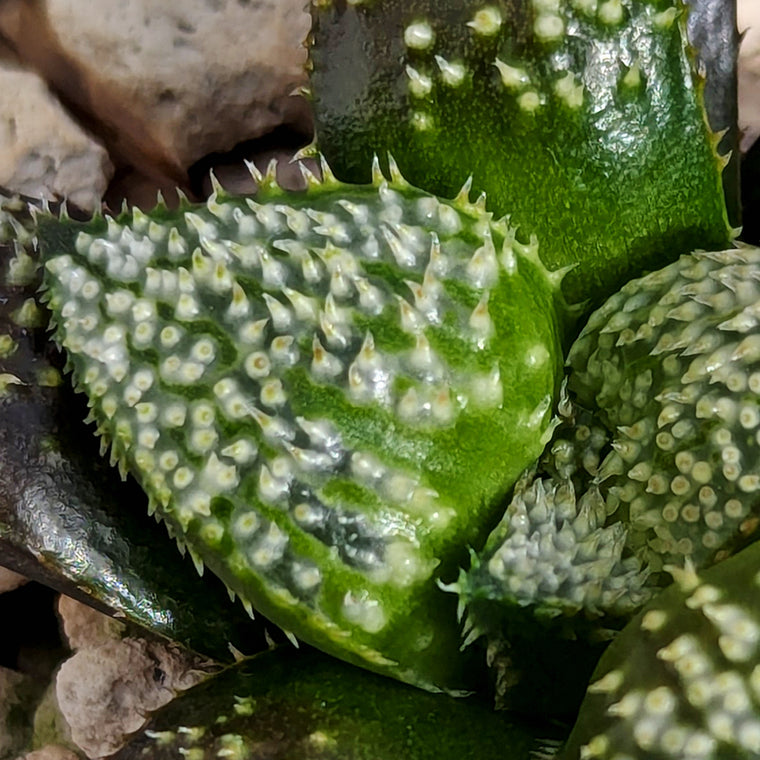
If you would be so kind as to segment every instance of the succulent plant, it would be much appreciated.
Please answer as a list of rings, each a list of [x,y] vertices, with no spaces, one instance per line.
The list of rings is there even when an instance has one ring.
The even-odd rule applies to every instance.
[[[276,185],[273,166],[254,197],[233,197],[216,184],[208,202],[76,220],[11,199],[3,202],[0,225],[13,246],[0,311],[0,452],[0,536],[18,568],[36,553],[80,593],[220,661],[263,648],[260,618],[245,624],[218,601],[219,586],[193,586],[184,563],[135,548],[155,535],[132,511],[155,515],[201,574],[207,566],[252,616],[259,612],[293,640],[428,691],[484,692],[488,665],[501,708],[567,718],[576,709],[601,650],[610,641],[562,757],[702,757],[755,750],[755,714],[750,669],[758,622],[752,599],[737,596],[738,578],[755,573],[756,471],[759,249],[732,245],[722,183],[721,136],[706,124],[702,82],[686,42],[683,4],[669,0],[367,1],[314,1],[310,67],[322,177],[305,173],[307,190],[289,194]],[[215,676],[159,715],[121,756],[387,758],[401,753],[408,719],[410,757],[449,756],[497,757],[500,734],[521,757],[550,731],[496,718],[487,706],[391,683],[310,652],[298,657],[279,649]],[[674,645],[687,638],[716,673],[726,669],[726,690],[696,705]],[[80,437],[73,389],[86,396],[92,430],[128,482],[120,488]],[[698,712],[722,697],[734,699],[722,723]],[[459,743],[435,746],[436,725],[446,722]],[[357,707],[366,695],[379,712],[371,721]],[[40,337],[48,319],[57,350]],[[646,658],[675,663],[661,673]],[[41,276],[43,308],[32,296]]]
[[[383,159],[390,151],[407,181],[441,197],[453,197],[469,176],[475,192],[486,192],[490,212],[507,215],[523,236],[537,235],[544,263],[552,270],[572,266],[563,287],[569,301],[597,305],[627,280],[695,248],[719,248],[726,245],[725,206],[717,187],[725,159],[714,151],[721,135],[706,137],[701,97],[705,81],[695,74],[684,44],[686,7],[670,0],[527,0],[520,2],[465,0],[390,0],[371,2],[314,2],[311,80],[319,149],[341,180],[367,183],[373,154]],[[714,128],[720,131],[730,126],[722,114]]]
[[[378,176],[375,187],[359,188],[328,180],[293,198],[265,182],[255,201],[213,194],[205,207],[162,213],[160,224],[138,211],[124,219],[98,220],[82,225],[39,222],[47,302],[78,387],[89,395],[93,418],[115,464],[135,475],[150,497],[150,511],[160,515],[199,563],[209,565],[240,598],[302,639],[349,660],[429,688],[456,688],[459,684],[444,672],[459,663],[455,603],[438,589],[433,579],[450,572],[464,546],[478,544],[519,472],[539,455],[549,436],[552,403],[561,368],[555,296],[561,278],[545,271],[534,246],[521,246],[508,226],[462,196],[452,204]],[[536,314],[528,325],[519,315]]]

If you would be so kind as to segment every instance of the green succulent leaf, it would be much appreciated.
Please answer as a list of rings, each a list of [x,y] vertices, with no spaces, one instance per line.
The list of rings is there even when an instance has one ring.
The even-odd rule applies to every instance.
[[[699,570],[725,559],[757,537],[760,516],[758,512],[760,424],[760,337],[756,331],[760,320],[760,249],[743,246],[719,252],[697,252],[625,286],[592,315],[569,352],[569,386],[582,406],[596,410],[593,415],[565,399],[559,403],[563,420],[545,457],[519,481],[505,515],[471,565],[450,588],[459,594],[472,640],[483,635],[492,647],[536,629],[525,625],[526,612],[554,627],[555,633],[595,634],[626,620],[671,579],[665,569],[689,562]]]
[[[601,466],[599,478],[608,493],[610,517],[628,525],[627,547],[657,573],[666,564],[680,565],[686,556],[700,568],[729,556],[738,547],[756,538],[760,520],[757,503],[760,414],[757,397],[760,386],[760,338],[757,334],[760,268],[760,249],[746,247],[718,252],[693,254],[639,280],[631,281],[592,316],[569,353],[570,385],[581,404],[598,410],[599,419],[614,433],[611,452]]]
[[[100,456],[92,428],[82,422],[87,411],[83,398],[75,394],[62,375],[63,360],[40,326],[29,326],[29,314],[36,325],[46,310],[34,302],[40,274],[38,265],[23,246],[30,244],[34,227],[25,203],[5,200],[0,211],[0,234],[16,238],[17,247],[0,246],[0,562],[48,585],[220,661],[233,661],[230,644],[249,654],[267,647],[262,622],[253,623],[240,607],[233,607],[222,584],[211,575],[199,579],[188,557],[183,560],[163,529],[147,516],[147,497],[133,481],[123,482]]]
[[[741,199],[740,166],[742,158],[740,150],[740,132],[738,122],[738,54],[741,37],[738,27],[736,0],[686,0],[688,39],[696,55],[698,70],[703,73],[705,82],[704,93],[705,106],[712,131],[723,135],[718,146],[719,154],[729,156],[729,161],[723,173],[723,183],[730,223],[735,227],[741,226],[743,220]],[[744,235],[745,242],[750,242]]]
[[[637,615],[604,654],[592,679],[575,728],[560,757],[564,760],[609,760],[620,757],[662,759],[755,758],[760,754],[760,668],[757,655],[760,636],[760,543],[754,543],[733,557],[698,575],[689,564],[683,569],[673,569],[676,582]]]
[[[191,689],[154,716],[149,725],[115,756],[113,760],[136,760],[149,756],[155,760],[174,759],[180,754],[193,760],[210,760],[221,757],[255,760],[414,760],[459,760],[463,758],[528,760],[534,750],[555,745],[556,729],[524,724],[477,701],[430,694],[357,669],[313,652],[276,651],[260,655],[225,671]]]
[[[287,194],[268,181],[256,199],[226,197],[219,188],[205,205],[78,224],[40,219],[46,289],[58,341],[67,352],[77,388],[87,393],[98,428],[116,463],[133,474],[150,496],[150,509],[165,519],[173,535],[245,601],[297,636],[340,657],[432,689],[462,685],[455,601],[437,588],[436,579],[450,580],[468,545],[480,545],[521,470],[539,455],[547,439],[561,367],[558,287],[562,277],[543,268],[536,241],[519,243],[505,220],[496,220],[464,192],[448,203],[410,187],[396,173],[390,182],[377,173],[373,186],[345,186],[333,180],[329,178],[303,194]]]
[[[392,153],[408,181],[441,197],[451,197],[470,175],[476,191],[486,191],[490,210],[507,214],[523,236],[536,235],[542,242],[541,257],[551,269],[577,264],[564,283],[568,299],[595,305],[629,279],[693,249],[725,247],[729,237],[720,176],[724,162],[714,151],[719,138],[708,130],[702,102],[703,85],[695,75],[686,48],[684,5],[670,0],[369,0],[362,2],[314,2],[312,8],[311,82],[319,146],[340,179],[366,182],[372,156]]]

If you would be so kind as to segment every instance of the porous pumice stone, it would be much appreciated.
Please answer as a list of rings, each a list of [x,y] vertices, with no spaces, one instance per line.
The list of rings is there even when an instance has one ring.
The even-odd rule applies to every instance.
[[[697,252],[643,278],[630,282],[595,312],[569,353],[570,385],[580,404],[599,410],[599,418],[613,434],[611,454],[602,462],[597,478],[607,491],[608,513],[628,526],[627,547],[655,572],[669,564],[681,566],[687,557],[699,568],[724,558],[757,534],[760,484],[760,325],[760,249],[741,247],[714,253]]]
[[[80,760],[80,756],[72,750],[66,747],[59,745],[47,745],[19,757],[19,760]]]
[[[44,80],[34,73],[2,64],[0,68],[0,185],[13,192],[25,194],[32,197],[52,199],[64,197],[80,208],[90,210],[98,207],[115,170],[106,149],[75,121],[50,92]]]
[[[256,2],[189,0],[181,4],[167,4],[161,0],[135,0],[127,5],[113,0],[102,0],[95,14],[83,0],[46,0],[43,8],[27,3],[9,3],[8,12],[0,15],[1,32],[21,54],[32,58],[47,80],[53,83],[112,136],[115,150],[126,152],[131,164],[158,171],[167,167],[180,172],[210,153],[230,150],[238,143],[263,136],[285,123],[309,131],[310,117],[305,99],[291,96],[305,81],[303,40],[309,29],[309,18],[302,0],[263,0]],[[29,38],[34,36],[46,54],[37,54]]]
[[[760,756],[760,666],[757,661],[760,638],[760,544],[755,543],[724,562],[698,575],[690,565],[674,571],[675,583],[635,617],[600,660],[569,742],[559,757],[563,760],[667,760],[751,759]]]
[[[145,724],[147,715],[171,701],[177,694],[203,680],[206,663],[178,647],[161,642],[135,638],[126,638],[122,640],[111,639],[97,645],[83,647],[62,663],[56,676],[56,696],[59,709],[71,730],[71,739],[89,758],[99,758],[112,754],[124,744],[127,737]]]
[[[65,637],[69,647],[73,651],[85,648],[91,648],[114,640],[118,640],[125,635],[125,624],[89,606],[62,594],[58,599],[57,611]]]
[[[3,593],[15,590],[26,583],[27,579],[23,576],[3,567],[0,567],[0,593]],[[0,338],[0,358],[2,358],[2,349],[4,342],[1,335]]]
[[[227,198],[218,187],[206,205],[96,220],[84,225],[42,218],[39,223],[47,292],[56,339],[67,352],[76,387],[87,393],[104,449],[143,484],[153,509],[183,546],[187,544],[200,570],[206,564],[243,600],[295,635],[342,658],[428,688],[450,688],[463,684],[454,598],[437,588],[437,579],[452,580],[468,546],[479,546],[501,510],[500,501],[548,441],[561,368],[557,293],[563,273],[549,273],[540,261],[536,240],[522,244],[504,220],[496,220],[464,190],[454,202],[442,201],[408,186],[396,172],[389,182],[376,170],[372,186],[340,185],[326,168],[324,185],[311,178],[307,193],[287,194],[265,178],[258,198]]]

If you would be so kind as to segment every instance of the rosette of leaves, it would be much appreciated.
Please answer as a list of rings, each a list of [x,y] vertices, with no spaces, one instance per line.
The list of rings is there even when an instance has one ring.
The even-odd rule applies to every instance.
[[[686,564],[701,570],[723,560],[756,539],[758,474],[758,337],[756,333],[760,250],[744,246],[722,252],[697,252],[624,287],[593,314],[569,352],[569,384],[581,402],[598,411],[592,416],[575,408],[576,419],[568,419],[541,465],[541,476],[530,473],[519,485],[500,525],[455,586],[466,606],[472,639],[483,633],[498,640],[521,609],[579,632],[576,614],[596,620],[586,624],[587,632],[630,616],[669,582],[670,573]]]
[[[149,496],[148,509],[162,519],[199,567],[210,566],[234,593],[298,637],[345,659],[430,689],[465,686],[454,600],[435,585],[453,578],[470,545],[479,547],[501,512],[500,503],[549,438],[559,388],[562,340],[572,333],[575,315],[565,301],[602,300],[622,279],[698,245],[723,247],[728,238],[715,136],[705,123],[699,82],[690,66],[678,3],[606,1],[467,4],[439,8],[434,20],[426,6],[386,3],[315,4],[314,83],[320,140],[329,156],[343,139],[348,157],[392,150],[403,166],[371,169],[371,186],[313,181],[304,195],[286,195],[269,180],[257,198],[231,199],[218,188],[206,205],[94,219],[83,224],[44,216],[30,226],[44,259],[48,305],[77,388],[87,393],[97,431],[124,472],[132,473]],[[347,102],[361,83],[374,130],[366,131]],[[330,66],[338,63],[368,77],[331,83]],[[347,47],[346,20],[360,30],[358,47]],[[332,115],[343,113],[342,133],[327,126],[325,104]],[[610,51],[611,65],[593,65],[601,48]],[[586,512],[601,526],[602,512],[592,502]],[[15,496],[10,507],[23,515],[24,501]],[[472,186],[488,193],[472,202]],[[21,252],[14,267],[30,266]],[[652,196],[665,215],[653,215]],[[66,513],[60,500],[49,508]]]

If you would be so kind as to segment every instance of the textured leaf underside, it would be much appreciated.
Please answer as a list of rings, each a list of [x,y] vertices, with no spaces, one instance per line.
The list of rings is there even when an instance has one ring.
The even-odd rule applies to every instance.
[[[636,617],[602,656],[567,746],[560,756],[563,760],[610,760],[621,757],[646,758],[653,760],[709,760],[713,758],[755,759],[760,753],[760,667],[757,663],[760,632],[760,544],[756,543],[722,563],[698,575],[688,567],[675,573],[675,582]]]
[[[579,264],[564,281],[568,300],[597,304],[631,277],[656,268],[693,249],[726,247],[728,236],[720,174],[724,161],[715,154],[717,138],[707,129],[700,90],[685,52],[684,6],[671,0],[366,0],[362,2],[314,2],[311,78],[319,146],[341,180],[367,181],[372,154],[392,153],[410,182],[437,195],[450,198],[470,174],[475,189],[487,192],[489,206],[496,214],[510,213],[512,223],[523,235],[536,234],[542,242],[542,257],[550,268]]]
[[[58,339],[70,358],[76,386],[87,393],[98,428],[119,465],[135,475],[180,542],[253,606],[296,635],[339,656],[428,687],[450,687],[459,642],[453,601],[436,588],[436,577],[450,578],[466,546],[480,544],[497,514],[499,501],[545,444],[561,364],[555,302],[560,276],[548,274],[538,258],[536,241],[522,245],[504,221],[495,221],[464,194],[449,204],[414,190],[397,177],[391,184],[378,177],[375,187],[348,187],[332,181],[295,196],[271,187],[254,200],[214,195],[205,206],[75,224],[42,219],[40,226],[49,302]]]

